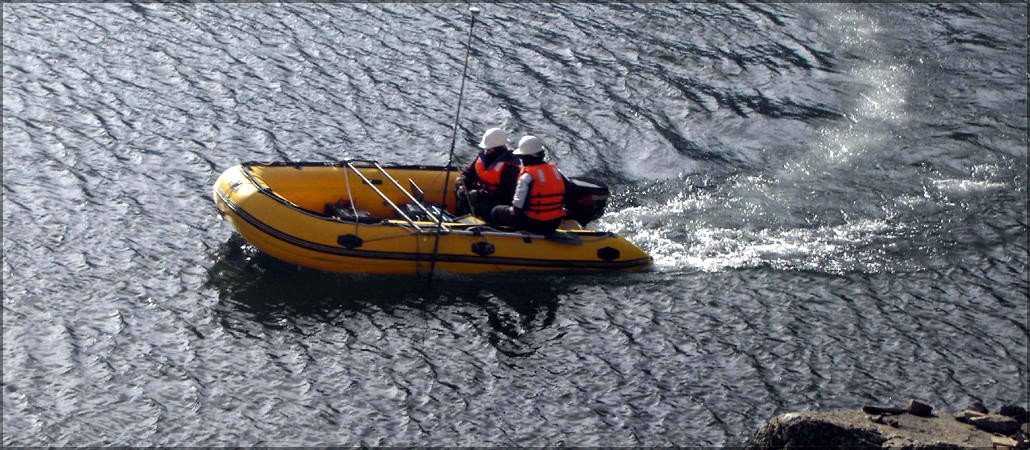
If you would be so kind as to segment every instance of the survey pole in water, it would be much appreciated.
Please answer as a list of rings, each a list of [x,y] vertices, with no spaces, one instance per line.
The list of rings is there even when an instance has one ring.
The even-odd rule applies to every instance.
[[[446,166],[444,184],[441,203],[441,208],[437,222],[437,230],[436,230],[429,274],[427,278],[427,290],[431,288],[432,282],[438,250],[444,212],[446,211],[446,203],[449,186],[449,175],[453,158],[464,90],[465,82],[467,74],[468,63],[474,28],[476,18],[481,10],[477,7],[473,6],[468,9],[471,16],[470,25],[465,57],[459,92],[459,97],[452,132],[452,141],[450,147],[448,161]]]

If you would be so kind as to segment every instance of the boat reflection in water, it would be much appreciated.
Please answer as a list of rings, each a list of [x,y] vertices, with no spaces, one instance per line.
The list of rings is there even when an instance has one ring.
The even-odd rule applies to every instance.
[[[425,290],[425,284],[408,276],[329,273],[296,266],[257,251],[237,235],[218,246],[215,262],[209,268],[206,286],[217,292],[218,300],[212,309],[221,329],[242,339],[263,339],[271,333],[290,331],[316,339],[327,327],[345,329],[352,338],[336,344],[343,348],[367,346],[372,333],[394,336],[400,334],[422,340],[468,340],[470,330],[481,339],[480,344],[510,357],[530,356],[565,333],[555,323],[562,300],[573,295],[585,278],[559,275],[542,276],[528,293],[525,277],[511,272],[471,276],[451,275],[441,277],[431,291]],[[377,329],[387,323],[393,323],[389,330]]]

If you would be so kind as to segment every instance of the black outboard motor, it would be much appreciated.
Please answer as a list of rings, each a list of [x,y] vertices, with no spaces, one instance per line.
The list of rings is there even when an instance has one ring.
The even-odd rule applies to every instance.
[[[595,179],[584,177],[568,177],[568,183],[566,183],[565,206],[568,214],[565,218],[577,220],[584,227],[590,222],[599,218],[603,215],[610,192],[607,186]]]

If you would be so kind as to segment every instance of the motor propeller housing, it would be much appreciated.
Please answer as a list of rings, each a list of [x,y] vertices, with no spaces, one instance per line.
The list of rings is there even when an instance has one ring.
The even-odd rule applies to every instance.
[[[605,184],[596,179],[584,177],[569,177],[566,185],[565,202],[567,213],[567,218],[576,220],[584,227],[590,222],[601,217],[604,213],[610,192]]]

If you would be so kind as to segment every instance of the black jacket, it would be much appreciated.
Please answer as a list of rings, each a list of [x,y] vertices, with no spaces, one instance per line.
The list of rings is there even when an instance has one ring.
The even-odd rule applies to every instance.
[[[484,165],[489,166],[498,161],[510,161],[515,163],[515,165],[507,165],[502,169],[499,189],[493,192],[492,200],[494,204],[503,205],[511,205],[520,171],[518,164],[518,160],[506,147],[501,154],[495,156],[488,161],[484,161]],[[464,168],[456,181],[456,187],[459,189],[463,188],[468,191],[478,190],[483,188],[479,181],[480,180],[475,168],[475,164],[478,159],[486,157],[481,151],[476,158]]]

